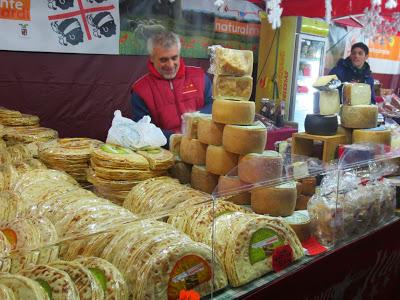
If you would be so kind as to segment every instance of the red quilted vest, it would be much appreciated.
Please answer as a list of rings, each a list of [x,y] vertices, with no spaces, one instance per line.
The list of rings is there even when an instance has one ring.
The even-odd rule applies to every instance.
[[[179,70],[175,78],[171,80],[167,80],[162,77],[149,60],[148,65],[149,72],[135,82],[132,86],[132,91],[136,93],[143,100],[149,111],[154,124],[162,129],[172,130],[174,132],[181,132],[181,115],[186,112],[193,112],[201,109],[204,105],[204,81],[205,73],[200,67],[186,66],[181,58]]]

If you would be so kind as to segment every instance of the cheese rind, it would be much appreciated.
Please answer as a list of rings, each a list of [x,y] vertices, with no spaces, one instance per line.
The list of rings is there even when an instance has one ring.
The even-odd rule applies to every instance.
[[[255,102],[245,101],[219,100],[214,100],[212,107],[212,118],[214,122],[225,124],[244,125],[249,125],[253,123],[255,115]]]
[[[375,128],[367,129],[356,129],[353,131],[353,135],[352,139],[354,144],[361,143],[383,144],[390,146],[391,144],[391,131],[387,129],[382,129],[379,127]]]
[[[217,175],[225,175],[229,173],[233,169],[237,166],[238,162],[238,155],[227,151],[221,146],[209,145],[207,149],[206,156],[206,167],[207,171]]]
[[[214,76],[213,83],[213,99],[226,99],[247,101],[250,99],[252,91],[253,82],[253,78],[250,76],[243,76],[239,77],[233,76],[220,76],[216,75],[218,76]]]
[[[243,155],[250,153],[261,153],[264,151],[267,139],[267,129],[262,123],[258,122],[253,125],[246,126],[232,125],[226,125],[224,129],[222,141],[223,146],[227,151],[238,154]]]
[[[180,146],[183,135],[184,134],[173,134],[170,136],[169,145],[169,151],[173,153],[174,155],[179,156],[180,152]]]
[[[203,117],[199,118],[198,123],[198,130],[197,132],[199,141],[205,144],[218,146],[222,145],[222,138],[224,126],[224,124],[220,124],[213,121],[211,116],[207,117]]]
[[[281,155],[277,152],[268,150],[260,154],[255,153],[251,153],[244,156],[239,159],[238,170],[238,174],[240,179],[245,182],[250,183],[257,183],[266,182],[280,178],[282,175],[283,163],[283,159]]]
[[[288,223],[290,226],[295,232],[300,241],[303,241],[308,239],[311,235],[311,231],[312,231],[310,218],[307,210],[298,210],[293,213],[293,214],[289,216],[284,218],[284,221]]]
[[[371,88],[369,84],[361,83],[344,83],[343,88],[343,104],[346,105],[370,105],[371,103]]]
[[[293,181],[291,184],[286,184],[274,187],[270,187],[258,188],[251,191],[251,207],[254,212],[261,214],[268,214],[272,216],[288,216],[293,214],[295,208],[297,192],[296,185]]]
[[[180,149],[180,156],[182,160],[183,161],[190,164],[199,165],[204,165],[206,160],[206,155],[207,145],[202,143],[197,139],[191,139],[186,136],[185,135],[182,139]]]
[[[192,168],[191,177],[191,184],[192,188],[211,194],[214,190],[216,187],[218,183],[218,175],[213,174],[207,171],[205,167],[205,166],[194,165]]]
[[[217,192],[218,190],[218,195],[224,197],[229,197],[225,200],[240,205],[250,205],[251,201],[251,197],[250,193],[246,189],[246,183],[242,182],[238,176],[220,176],[218,181]]]
[[[343,127],[357,129],[373,128],[377,126],[378,110],[376,106],[372,105],[359,105],[355,106],[343,105],[341,112],[341,123]]]

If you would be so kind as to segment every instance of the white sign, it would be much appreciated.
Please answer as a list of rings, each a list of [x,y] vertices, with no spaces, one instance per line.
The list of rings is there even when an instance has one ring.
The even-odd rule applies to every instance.
[[[119,54],[120,21],[118,0],[0,0],[0,50],[34,51],[47,52],[88,53],[105,54]]]

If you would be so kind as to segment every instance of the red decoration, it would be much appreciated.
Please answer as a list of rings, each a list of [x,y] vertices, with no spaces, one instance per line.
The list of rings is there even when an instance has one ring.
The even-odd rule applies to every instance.
[[[193,290],[181,290],[179,296],[179,300],[200,300],[200,295],[197,291]]]
[[[284,245],[279,247],[275,248],[272,256],[272,265],[274,272],[278,272],[284,269],[290,265],[293,261],[294,259],[293,255],[293,251],[290,245]]]

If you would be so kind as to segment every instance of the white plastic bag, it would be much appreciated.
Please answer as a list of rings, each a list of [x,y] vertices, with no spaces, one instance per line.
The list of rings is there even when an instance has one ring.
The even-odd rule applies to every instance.
[[[167,143],[167,139],[162,132],[161,129],[152,124],[150,116],[144,116],[140,121],[136,122],[128,118],[123,117],[120,111],[115,110],[111,128],[109,129],[106,142],[135,149],[143,149],[163,146]]]

